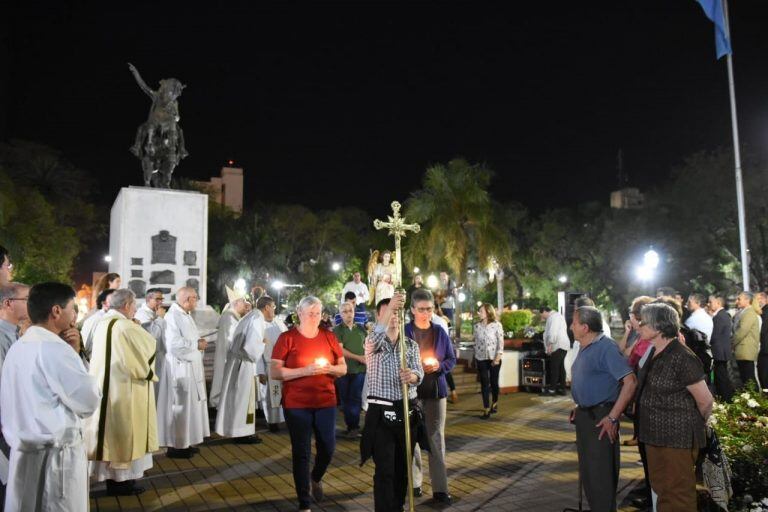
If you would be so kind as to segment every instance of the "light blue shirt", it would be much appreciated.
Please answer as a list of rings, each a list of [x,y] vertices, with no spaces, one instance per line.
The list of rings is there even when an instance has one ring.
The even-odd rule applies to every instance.
[[[625,357],[620,352],[616,343],[605,335],[601,335],[586,347],[582,345],[572,367],[572,394],[574,402],[580,407],[589,407],[609,402],[615,402],[619,395],[621,379],[632,372]]]

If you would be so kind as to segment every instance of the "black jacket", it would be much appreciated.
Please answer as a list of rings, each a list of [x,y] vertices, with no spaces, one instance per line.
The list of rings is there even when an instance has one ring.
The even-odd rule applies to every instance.
[[[763,309],[761,316],[763,321],[760,334],[760,349],[759,353],[762,355],[768,355],[768,304]]]
[[[721,309],[713,318],[713,329],[710,343],[714,361],[726,361],[732,358],[731,340],[732,332],[732,321],[730,316],[725,309]]]

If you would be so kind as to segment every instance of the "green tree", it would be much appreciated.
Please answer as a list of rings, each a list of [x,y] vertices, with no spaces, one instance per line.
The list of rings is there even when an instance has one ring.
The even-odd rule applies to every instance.
[[[486,267],[491,258],[510,261],[510,242],[508,234],[495,220],[493,204],[488,190],[493,172],[482,164],[471,164],[463,159],[453,159],[446,165],[440,164],[429,167],[426,172],[421,189],[413,193],[405,205],[405,216],[408,221],[421,223],[421,232],[407,236],[403,255],[409,267],[427,265],[431,268],[448,268],[459,284],[467,283],[467,271],[469,266],[479,269]],[[459,304],[455,321],[456,331],[460,332],[460,308]]]

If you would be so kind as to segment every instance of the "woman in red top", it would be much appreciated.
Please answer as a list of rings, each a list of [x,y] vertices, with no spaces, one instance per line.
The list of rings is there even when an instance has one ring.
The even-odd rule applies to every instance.
[[[321,480],[329,465],[335,448],[336,399],[334,379],[345,374],[347,369],[342,350],[336,337],[332,332],[319,328],[322,314],[322,302],[314,296],[303,298],[296,309],[300,321],[298,326],[280,335],[273,350],[271,362],[271,375],[273,379],[284,381],[282,403],[291,441],[293,474],[300,510],[309,511],[312,498],[317,502],[323,499],[323,490]],[[316,438],[316,456],[311,475],[309,469],[313,431]]]

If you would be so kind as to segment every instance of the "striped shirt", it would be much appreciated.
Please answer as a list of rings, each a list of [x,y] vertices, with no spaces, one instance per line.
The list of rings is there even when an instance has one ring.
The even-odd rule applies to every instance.
[[[399,373],[400,367],[400,342],[394,345],[380,326],[376,326],[376,329],[365,339],[365,353],[367,370],[368,392],[369,396],[393,401],[402,399],[402,386]],[[414,399],[417,395],[417,387],[421,382],[424,376],[424,372],[421,364],[418,343],[408,338],[406,356],[408,366],[418,377],[418,381],[409,386],[409,398]]]

